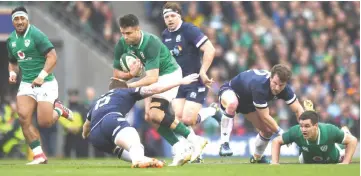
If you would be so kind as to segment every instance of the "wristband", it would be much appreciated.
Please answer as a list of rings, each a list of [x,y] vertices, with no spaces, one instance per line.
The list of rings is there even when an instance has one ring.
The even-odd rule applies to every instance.
[[[278,128],[277,134],[280,135],[282,135],[284,132],[284,130],[279,127]]]
[[[46,79],[44,78],[48,76],[48,73],[44,70],[42,70],[38,76],[39,78]]]

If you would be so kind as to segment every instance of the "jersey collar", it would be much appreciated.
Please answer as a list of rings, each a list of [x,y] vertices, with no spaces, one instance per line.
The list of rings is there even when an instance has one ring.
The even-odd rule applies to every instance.
[[[318,126],[318,131],[317,144],[318,146],[320,143],[320,138],[321,134],[320,133],[320,129]],[[307,144],[309,145],[309,141],[306,139]]]
[[[143,42],[144,36],[143,31],[141,31],[141,40],[138,46],[138,48],[139,50]]]
[[[24,34],[23,37],[25,38],[30,28],[31,24],[29,22],[27,29]],[[15,30],[16,37],[18,40],[18,36]]]
[[[183,23],[183,21],[181,20],[179,25],[178,25],[176,29],[171,31],[168,29],[169,32],[175,32],[179,30]]]

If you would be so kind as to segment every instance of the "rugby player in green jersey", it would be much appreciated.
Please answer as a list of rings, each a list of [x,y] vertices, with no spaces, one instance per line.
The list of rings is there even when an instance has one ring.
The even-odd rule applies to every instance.
[[[12,32],[7,40],[7,46],[9,61],[9,83],[14,85],[17,81],[19,68],[21,69],[22,75],[20,84],[17,95],[17,112],[19,116],[21,127],[26,140],[33,152],[34,156],[34,160],[28,164],[47,164],[47,158],[42,150],[39,137],[39,131],[33,126],[32,121],[33,113],[36,108],[37,112],[37,121],[40,127],[50,127],[57,121],[60,116],[62,116],[72,121],[72,112],[61,104],[57,99],[58,97],[58,84],[53,73],[52,73],[57,61],[57,56],[53,45],[49,40],[47,36],[37,28],[29,23],[29,19],[27,11],[24,7],[17,7],[12,12],[12,21],[16,31]]]
[[[154,35],[141,30],[139,24],[138,18],[134,14],[129,14],[119,18],[119,25],[122,36],[115,47],[113,76],[118,79],[128,80],[133,78],[138,72],[140,68],[144,66],[146,73],[144,77],[137,81],[129,83],[128,87],[132,88],[146,86],[156,83],[161,84],[178,81],[182,79],[182,70],[168,49],[157,36]],[[169,103],[176,97],[178,90],[178,86],[165,92],[151,96],[151,99],[145,99],[145,108],[146,120],[151,123],[158,129],[159,134],[163,136],[173,147],[174,151],[174,156],[173,163],[169,166],[175,166],[184,164],[190,158],[187,158],[188,152],[183,152],[186,145],[181,144],[174,133],[185,136],[191,131],[182,123],[177,120],[169,111]],[[208,140],[198,136],[200,140],[190,141],[194,147],[194,151],[190,159],[192,162],[200,155]],[[124,71],[121,65],[120,60],[123,54],[131,54],[137,56],[137,62],[130,66],[130,72]],[[171,124],[175,122],[178,124],[175,129],[171,129]]]
[[[319,116],[313,109],[313,105],[311,101],[307,100],[303,103],[306,111],[300,116],[299,124],[292,127],[286,132],[274,139],[272,143],[272,164],[278,164],[281,145],[288,144],[295,142],[300,149],[299,163],[309,163],[327,164],[332,163],[349,164],[355,151],[357,144],[357,140],[350,132],[347,127],[342,127],[341,129],[331,124],[319,123]]]

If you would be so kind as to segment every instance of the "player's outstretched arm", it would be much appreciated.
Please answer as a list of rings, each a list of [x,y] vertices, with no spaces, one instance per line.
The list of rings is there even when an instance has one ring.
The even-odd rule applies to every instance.
[[[154,69],[146,71],[146,76],[139,80],[135,82],[130,83],[129,82],[128,87],[133,88],[131,87],[135,88],[136,87],[147,86],[157,82],[159,77],[159,69]]]
[[[192,74],[183,78],[179,81],[175,82],[161,83],[156,83],[149,86],[143,87],[140,90],[143,97],[151,96],[151,95],[160,93],[164,92],[173,88],[181,85],[185,85],[189,84],[198,80],[199,74]]]
[[[289,105],[290,109],[296,114],[297,121],[299,121],[299,118],[304,111],[304,109],[300,103],[299,102],[297,98],[293,103]]]
[[[343,142],[346,146],[344,161],[343,159],[342,164],[349,164],[351,161],[357,146],[357,138],[356,138],[352,135],[348,133],[345,133],[345,138]]]
[[[284,143],[282,137],[283,136],[279,136],[274,139],[273,138],[272,145],[272,157],[271,164],[279,164],[279,160],[280,150],[281,147]]]
[[[89,120],[87,118],[83,126],[83,130],[82,135],[83,139],[85,139],[89,136],[90,130],[90,126],[91,124]]]
[[[272,132],[278,134],[282,134],[283,132],[283,131],[278,125],[276,121],[270,116],[269,112],[269,108],[268,107],[266,108],[256,108],[257,111],[262,121],[266,124],[268,128],[270,128]]]

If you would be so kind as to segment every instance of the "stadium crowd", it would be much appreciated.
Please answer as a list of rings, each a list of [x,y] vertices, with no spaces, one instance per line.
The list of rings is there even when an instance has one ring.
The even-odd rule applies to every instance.
[[[218,101],[217,94],[220,86],[226,81],[241,72],[252,68],[269,70],[274,65],[278,63],[286,64],[292,69],[293,75],[291,82],[292,87],[301,101],[308,99],[312,100],[321,116],[321,121],[349,127],[354,135],[359,139],[360,127],[360,39],[360,2],[255,2],[181,2],[183,10],[182,14],[184,21],[192,23],[201,28],[216,48],[216,55],[209,73],[215,82],[209,92],[205,106]],[[107,42],[113,46],[120,37],[119,29],[108,2],[93,1],[95,2],[58,2],[66,7],[66,11],[77,17],[83,31],[88,32],[93,31]],[[162,138],[144,122],[144,110],[142,104],[138,104],[130,115],[132,122],[139,131],[147,148],[152,155],[161,155],[159,148]],[[297,123],[296,119],[283,101],[274,101],[270,107],[270,112],[284,130]],[[6,125],[11,124],[16,120],[16,114],[10,113],[16,109],[11,104],[13,98],[7,97],[0,106],[0,139],[4,139],[5,134],[10,130]],[[164,2],[154,1],[144,2],[146,16],[159,28],[159,33],[165,29],[161,11]],[[241,114],[235,118],[233,135],[243,135],[249,132],[255,132],[252,126]],[[218,136],[219,124],[211,118],[196,129],[196,133],[208,136]],[[85,118],[84,112],[90,100],[83,102],[74,97],[80,92],[74,90],[69,92],[70,102],[76,110],[78,107],[82,124]],[[67,133],[65,137],[69,144],[80,139],[80,125],[62,124]],[[67,136],[69,134],[73,134],[78,137]],[[0,146],[6,142],[0,140]],[[67,147],[76,148],[76,145]],[[14,134],[18,129],[13,129]],[[51,134],[48,130],[45,134]],[[77,101],[76,106],[73,101]],[[19,140],[23,140],[20,135]],[[8,119],[4,117],[12,117]]]

